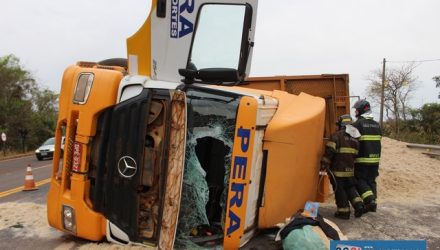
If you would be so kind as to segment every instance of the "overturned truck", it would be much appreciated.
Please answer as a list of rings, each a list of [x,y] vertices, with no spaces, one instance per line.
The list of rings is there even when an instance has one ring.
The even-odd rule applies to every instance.
[[[150,16],[138,32],[127,40],[128,60],[108,60],[97,63],[81,62],[67,68],[64,73],[59,100],[59,114],[56,132],[56,145],[48,201],[48,222],[55,228],[92,241],[99,241],[106,237],[109,241],[122,244],[139,244],[159,249],[186,248],[221,245],[226,249],[236,249],[248,242],[259,229],[272,227],[302,208],[306,200],[322,200],[326,195],[326,185],[320,185],[318,173],[324,134],[331,132],[336,115],[348,111],[348,79],[347,75],[255,78],[247,78],[252,50],[257,6],[257,1],[159,1],[153,1]],[[293,89],[286,88],[288,81],[308,79],[333,83],[320,85],[318,94],[299,85]],[[66,144],[61,151],[61,139],[64,135]],[[308,91],[319,97],[300,92]]]

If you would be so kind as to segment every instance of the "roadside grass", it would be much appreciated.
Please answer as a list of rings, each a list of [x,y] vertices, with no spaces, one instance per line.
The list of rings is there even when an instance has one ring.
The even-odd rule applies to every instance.
[[[34,153],[33,151],[29,151],[25,153],[21,152],[13,151],[5,151],[7,152],[0,151],[0,161],[2,160],[6,160],[10,159],[19,158],[21,157],[33,155]]]

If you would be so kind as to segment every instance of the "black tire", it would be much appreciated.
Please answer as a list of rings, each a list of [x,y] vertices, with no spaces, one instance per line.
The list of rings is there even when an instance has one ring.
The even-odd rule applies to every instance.
[[[43,157],[36,156],[36,157],[38,161],[42,161],[43,159]]]
[[[127,59],[123,58],[109,58],[111,59],[106,59],[99,62],[98,63],[99,65],[108,66],[117,66],[122,67],[126,69],[128,68],[128,64]]]

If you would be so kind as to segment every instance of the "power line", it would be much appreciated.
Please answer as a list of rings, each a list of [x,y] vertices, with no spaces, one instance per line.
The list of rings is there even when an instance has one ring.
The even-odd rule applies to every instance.
[[[420,63],[427,62],[440,61],[440,59],[428,59],[426,60],[417,60],[401,61],[385,61],[388,63]]]

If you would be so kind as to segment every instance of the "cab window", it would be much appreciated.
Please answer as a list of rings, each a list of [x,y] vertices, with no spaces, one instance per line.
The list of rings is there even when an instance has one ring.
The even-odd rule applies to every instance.
[[[190,59],[190,64],[197,69],[214,68],[225,68],[238,69],[239,64],[243,33],[243,29],[245,21],[246,5],[232,5],[210,4],[205,4],[201,9],[199,16]]]

